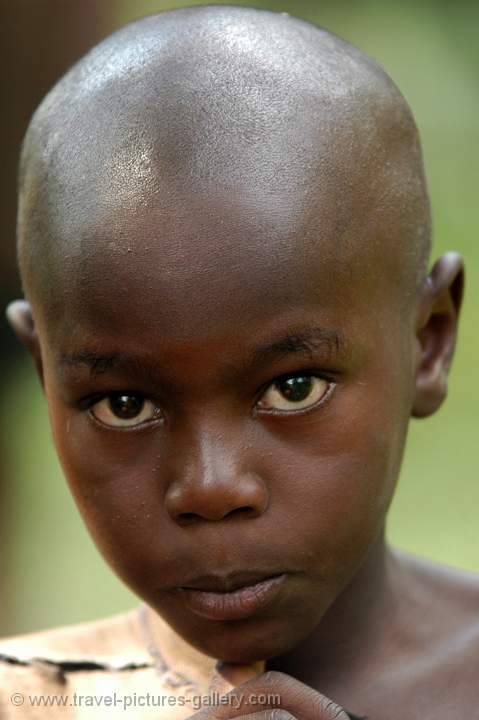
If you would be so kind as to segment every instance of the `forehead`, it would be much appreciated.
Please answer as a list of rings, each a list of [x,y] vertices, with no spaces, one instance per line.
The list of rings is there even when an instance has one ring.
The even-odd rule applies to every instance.
[[[166,332],[191,336],[216,324],[238,322],[239,316],[274,315],[283,307],[347,308],[353,301],[357,308],[361,296],[367,303],[388,289],[397,267],[392,253],[378,258],[376,250],[387,234],[389,242],[400,229],[384,212],[379,221],[375,214],[379,177],[371,177],[353,153],[345,153],[343,136],[335,142],[330,135],[318,136],[314,155],[306,152],[308,143],[302,134],[285,134],[284,143],[256,155],[236,146],[226,163],[225,148],[209,147],[202,174],[196,155],[167,167],[168,148],[152,143],[149,149],[134,142],[109,146],[91,168],[78,166],[74,175],[66,174],[49,225],[54,238],[58,283],[59,318],[69,313],[65,323],[104,319],[104,327],[114,328],[127,322],[134,328],[144,327],[146,322],[160,322]],[[93,162],[91,153],[85,155],[89,164]]]
[[[155,347],[201,343],[206,338],[243,344],[287,328],[313,324],[355,332],[373,303],[384,304],[384,293],[388,292],[388,281],[367,258],[367,252],[356,243],[349,247],[346,230],[332,210],[331,194],[325,193],[316,213],[287,194],[268,199],[238,190],[236,194],[199,195],[185,193],[172,202],[145,203],[131,212],[110,196],[110,211],[88,216],[85,226],[79,221],[76,227],[78,242],[61,259],[57,312],[49,331],[63,348],[88,341],[134,347],[142,337]],[[350,219],[358,235],[361,224]]]

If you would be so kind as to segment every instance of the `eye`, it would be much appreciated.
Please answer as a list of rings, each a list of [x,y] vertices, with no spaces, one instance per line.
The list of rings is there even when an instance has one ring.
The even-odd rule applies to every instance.
[[[160,418],[160,412],[157,406],[151,401],[139,394],[123,392],[109,394],[94,404],[90,408],[90,412],[93,417],[105,425],[113,427],[133,427]]]
[[[262,396],[258,404],[261,409],[267,409],[283,411],[292,411],[304,409],[311,407],[318,403],[327,393],[333,383],[330,381],[315,375],[305,373],[278,378],[270,385]]]

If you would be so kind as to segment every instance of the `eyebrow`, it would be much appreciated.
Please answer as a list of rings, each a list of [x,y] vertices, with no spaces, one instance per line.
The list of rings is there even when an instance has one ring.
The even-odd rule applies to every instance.
[[[89,368],[91,377],[95,377],[107,372],[112,369],[119,368],[136,372],[145,372],[146,366],[135,356],[127,353],[117,352],[110,354],[100,354],[96,351],[86,348],[73,353],[63,353],[61,360],[62,365],[70,367],[79,367],[84,366]]]
[[[346,353],[346,345],[343,332],[338,329],[329,329],[316,326],[289,331],[279,339],[268,342],[255,349],[246,362],[246,366],[252,366],[272,360],[276,360],[290,354],[306,354],[311,355],[317,352],[321,352],[329,356]]]
[[[348,350],[343,332],[338,329],[329,329],[316,326],[292,329],[276,339],[266,342],[255,349],[242,364],[242,369],[250,370],[256,367],[292,354],[306,355],[311,356],[319,352],[328,358],[346,355]],[[86,366],[90,371],[91,378],[115,369],[121,370],[152,377],[154,373],[152,368],[135,355],[119,352],[108,354],[101,354],[91,349],[85,348],[76,352],[63,354],[61,360],[63,366],[76,367]]]

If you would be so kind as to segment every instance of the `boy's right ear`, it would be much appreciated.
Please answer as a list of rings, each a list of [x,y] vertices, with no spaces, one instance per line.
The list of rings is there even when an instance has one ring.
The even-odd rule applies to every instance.
[[[39,341],[34,322],[30,305],[28,301],[24,300],[17,300],[12,302],[7,306],[6,315],[10,325],[19,339],[25,346],[33,358],[42,385],[43,387],[43,367]]]

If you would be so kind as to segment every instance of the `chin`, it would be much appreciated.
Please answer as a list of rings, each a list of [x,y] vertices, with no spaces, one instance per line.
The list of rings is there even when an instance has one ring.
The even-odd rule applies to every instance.
[[[237,621],[226,623],[212,623],[210,629],[192,634],[182,634],[184,639],[205,655],[227,662],[236,663],[247,663],[270,659],[281,655],[292,649],[304,636],[304,632],[293,633],[291,626],[278,628],[278,623],[262,623],[258,620],[253,623],[250,618],[249,623]]]
[[[264,660],[280,655],[286,651],[284,645],[278,642],[275,638],[271,638],[269,642],[264,642],[260,643],[256,641],[238,643],[237,645],[232,647],[231,643],[223,643],[219,640],[215,639],[205,644],[204,642],[189,642],[204,654],[216,659],[232,663],[249,663],[257,661]]]

